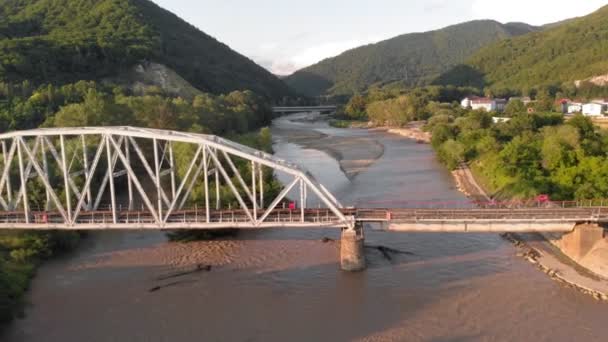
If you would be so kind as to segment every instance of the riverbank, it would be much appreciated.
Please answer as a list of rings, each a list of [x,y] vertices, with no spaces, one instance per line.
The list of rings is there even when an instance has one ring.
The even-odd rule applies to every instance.
[[[567,254],[567,250],[560,242],[564,234],[530,233],[532,234],[508,234],[510,241],[517,241],[516,247],[525,250],[526,259],[537,265],[544,272],[554,279],[591,295],[598,299],[608,300],[608,283],[606,267],[608,263],[608,247],[605,239],[597,242],[594,249],[578,260]],[[464,163],[456,170],[452,171],[459,190],[472,199],[486,201],[490,199],[487,193],[475,179],[474,172]],[[584,229],[582,226],[577,229]],[[530,258],[531,254],[535,257]]]
[[[578,261],[573,260],[563,252],[555,242],[547,236],[540,234],[506,234],[507,239],[512,242],[522,251],[521,255],[534,264],[553,279],[591,295],[597,299],[608,300],[608,280],[603,276],[608,253],[608,248],[599,245],[582,260]],[[490,197],[485,189],[477,181],[474,174],[467,164],[463,163],[452,173],[457,189],[471,199],[477,201],[489,201]],[[412,140],[408,135],[398,134]]]
[[[396,134],[406,138],[415,140],[418,142],[431,143],[432,136],[430,132],[423,131],[424,122],[411,122],[403,127],[397,128],[387,128],[387,132],[392,134]]]
[[[425,123],[424,121],[411,122],[402,127],[398,128],[386,126],[380,126],[374,125],[371,121],[343,120],[330,119],[329,122],[330,126],[337,128],[345,128],[368,129],[378,131],[383,131],[401,136],[405,138],[416,140],[418,142],[430,144],[432,136],[431,133],[423,130]]]

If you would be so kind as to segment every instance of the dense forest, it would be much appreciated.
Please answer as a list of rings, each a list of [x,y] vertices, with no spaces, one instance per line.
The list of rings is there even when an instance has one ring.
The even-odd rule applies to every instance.
[[[487,44],[534,31],[539,28],[520,23],[503,24],[488,20],[469,22],[430,32],[406,34],[388,40],[354,49],[301,70],[286,78],[286,82],[295,90],[305,95],[315,96],[327,93],[335,95],[351,94],[362,91],[372,85],[398,81],[407,86],[416,86],[430,83],[433,79],[453,66],[463,62],[475,52]]]
[[[35,85],[72,83],[82,80],[100,80],[118,76],[142,61],[150,61],[162,64],[172,69],[201,91],[218,94],[238,90],[249,90],[276,100],[289,95],[288,87],[279,79],[253,62],[169,12],[159,7],[149,0],[3,0],[0,4],[0,80],[10,83],[30,82]]]
[[[461,65],[441,77],[438,83],[444,84],[482,86],[498,91],[506,89],[516,90],[526,93],[530,89],[541,86],[549,86],[565,88],[573,88],[577,80],[586,80],[592,77],[608,74],[608,60],[606,56],[608,49],[608,5],[587,16],[570,20],[549,29],[501,41],[483,48],[469,59],[465,65]]]

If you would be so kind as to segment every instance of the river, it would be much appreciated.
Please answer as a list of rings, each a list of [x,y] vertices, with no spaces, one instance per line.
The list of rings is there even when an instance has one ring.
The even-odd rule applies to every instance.
[[[394,255],[390,262],[374,249],[367,249],[368,269],[361,273],[341,273],[338,263],[339,244],[332,242],[321,242],[322,237],[339,238],[339,232],[325,229],[248,231],[222,240],[187,243],[169,243],[162,232],[103,232],[92,234],[75,253],[50,261],[41,267],[28,295],[29,304],[24,316],[7,329],[1,341],[381,341],[605,341],[608,334],[608,305],[557,283],[522,258],[511,244],[492,234],[411,234],[382,232],[366,227],[366,244],[386,246],[413,253],[409,255]],[[381,132],[329,128],[325,123],[295,122],[283,117],[274,123],[275,151],[278,156],[305,166],[346,205],[375,206],[381,207],[409,205],[407,201],[461,201],[466,199],[455,188],[450,174],[436,160],[431,147]],[[199,263],[214,265],[211,271],[176,278],[162,279],[180,270],[187,270]],[[152,287],[170,285],[151,292]]]

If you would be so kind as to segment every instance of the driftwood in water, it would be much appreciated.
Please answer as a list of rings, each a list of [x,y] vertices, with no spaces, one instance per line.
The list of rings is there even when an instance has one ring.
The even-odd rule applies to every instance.
[[[324,243],[335,242],[335,240],[331,238],[325,237],[320,240]]]
[[[384,246],[380,245],[379,246],[373,245],[365,245],[365,248],[369,248],[379,250],[387,260],[392,261],[392,257],[391,254],[416,255],[414,253],[406,251],[403,251]]]
[[[207,272],[211,271],[212,266],[208,265],[198,264],[195,269],[176,273],[168,275],[158,277],[155,279],[160,281],[179,277],[191,274],[205,271]]]
[[[149,289],[148,292],[155,292],[161,289],[165,288],[182,284],[191,283],[196,282],[193,280],[180,280],[182,281],[177,281],[154,287]]]

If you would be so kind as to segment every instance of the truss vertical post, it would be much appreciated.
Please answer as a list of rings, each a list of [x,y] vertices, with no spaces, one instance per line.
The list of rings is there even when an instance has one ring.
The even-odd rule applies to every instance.
[[[221,205],[220,194],[220,183],[218,167],[215,167],[215,175],[216,195],[216,210],[220,210]],[[214,157],[217,158],[217,149],[215,148],[212,153],[210,150],[212,156],[216,156]]]
[[[254,161],[251,161],[251,174],[252,182],[251,180],[252,186],[251,184],[252,190],[252,196],[253,202],[252,200],[253,210],[253,216],[257,221],[257,204],[256,183],[256,174],[255,169],[256,171],[256,165]]]
[[[8,160],[7,153],[6,144],[5,140],[2,140],[1,145],[2,145],[2,149],[4,164],[5,168],[8,168]],[[10,173],[9,171],[9,176],[7,179],[6,187],[7,191],[7,198],[10,204],[11,201],[12,203],[12,192],[10,178]]]
[[[29,213],[29,209],[27,195],[25,171],[24,169],[22,152],[21,150],[21,146],[18,142],[17,138],[13,138],[13,144],[17,144],[17,149],[19,168],[21,184],[21,191],[23,199],[23,204],[25,220],[25,223],[28,224],[30,223]]]
[[[43,167],[43,171],[47,178],[48,179],[50,179],[49,175],[48,162],[46,152],[45,141],[44,139],[40,139],[41,154],[42,158]],[[49,189],[45,187],[46,201],[45,206],[45,210],[48,211],[51,209],[50,194]]]
[[[173,146],[172,142],[168,142],[169,146],[168,145],[169,152],[169,156],[170,172],[171,182],[172,200],[175,200],[176,194],[176,185],[175,168]]]
[[[10,186],[11,177],[10,176],[10,165],[12,165],[16,151],[16,144],[12,143],[9,154],[8,160],[5,164],[2,172],[2,176],[0,179],[0,194],[1,194],[3,190],[5,185]],[[1,195],[0,197],[0,204],[5,210],[9,210],[9,208],[12,208],[12,200],[7,204],[3,199]],[[12,195],[12,190],[11,193]]]
[[[110,137],[107,135],[105,140],[106,145],[106,149],[108,168],[108,173],[110,188],[110,192],[112,211],[112,221],[115,225],[117,223],[116,204],[115,190],[113,166],[113,160],[111,150],[110,141]]]
[[[264,208],[264,184],[263,171],[263,167],[260,163],[259,165],[258,163],[259,186],[259,206],[260,208]]]
[[[208,169],[207,146],[203,146],[203,159],[204,167],[203,165],[204,181],[204,186],[205,206],[206,222],[209,223],[210,221],[210,216],[209,195],[209,190],[208,177],[209,179],[208,170]]]
[[[60,135],[61,155],[62,164],[64,176],[64,187],[66,204],[67,216],[68,221],[71,222],[72,211],[71,208],[70,186],[69,181],[69,171],[67,167],[66,151],[65,144],[65,139],[64,135]]]
[[[305,220],[305,196],[304,191],[305,193],[305,187],[304,183],[302,179],[300,179],[300,206],[301,222],[303,223]]]
[[[84,134],[80,136],[82,137],[81,138],[83,153],[83,166],[85,177],[85,183],[89,181],[88,180],[92,175],[89,171],[88,149],[87,148],[85,135]],[[87,210],[91,210],[92,200],[92,196],[90,188],[86,190],[86,204],[87,202],[86,208]]]
[[[158,217],[162,219],[162,196],[161,192],[160,173],[159,157],[158,150],[158,145],[157,140],[155,137],[153,140],[153,145],[155,169],[155,179],[157,193],[158,213]]]
[[[127,176],[128,198],[128,211],[133,210],[133,187],[131,174],[127,172]],[[130,164],[130,154],[129,139],[125,139],[125,155],[127,163]]]
[[[303,188],[304,192],[303,197],[303,205],[304,209],[308,208],[308,188],[305,183]]]

